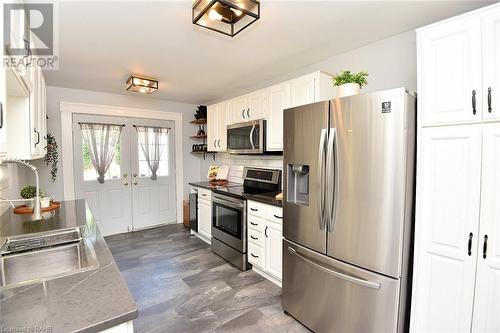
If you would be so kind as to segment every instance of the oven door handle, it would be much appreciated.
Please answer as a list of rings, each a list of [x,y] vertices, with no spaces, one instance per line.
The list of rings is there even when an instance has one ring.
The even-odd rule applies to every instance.
[[[221,199],[220,199],[214,196],[212,196],[212,201],[215,203],[233,208],[237,209],[241,209],[244,208],[244,204],[241,204],[225,200]]]

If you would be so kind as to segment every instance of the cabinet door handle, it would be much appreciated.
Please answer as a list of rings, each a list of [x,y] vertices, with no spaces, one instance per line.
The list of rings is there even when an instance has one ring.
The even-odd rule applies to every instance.
[[[255,226],[259,225],[257,223],[251,222],[250,223],[251,225]]]
[[[242,112],[242,116],[244,120],[245,118],[245,111],[243,108]]]
[[[488,236],[486,235],[484,236],[483,251],[483,259],[486,259],[487,257],[487,244]]]
[[[0,129],[4,128],[3,127],[3,105],[0,101]]]
[[[254,208],[250,208],[251,211],[258,211],[258,209]]]
[[[34,131],[37,135],[37,142],[33,145],[36,147],[40,142],[40,134],[35,128]]]
[[[251,239],[256,240],[258,240],[258,237],[251,236],[250,235]]]
[[[247,109],[247,115],[249,119],[250,117],[250,108]]]
[[[218,147],[217,146],[216,144],[217,140],[214,140],[214,147]]]
[[[275,214],[273,214],[275,218],[282,219],[282,216],[278,216]]]
[[[219,139],[217,144],[220,149],[220,139]]]
[[[255,258],[259,258],[259,256],[257,256],[252,253],[251,252],[251,256]]]
[[[471,256],[472,254],[472,245],[473,235],[472,231],[469,235],[468,244],[468,255]]]
[[[472,107],[473,115],[476,115],[476,90],[473,90],[472,93]]]
[[[265,229],[265,237],[268,238],[267,232],[268,228],[268,226],[266,226]]]
[[[488,89],[488,95],[487,99],[488,105],[488,112],[491,113],[492,111],[492,94],[491,96],[492,89],[490,86]]]

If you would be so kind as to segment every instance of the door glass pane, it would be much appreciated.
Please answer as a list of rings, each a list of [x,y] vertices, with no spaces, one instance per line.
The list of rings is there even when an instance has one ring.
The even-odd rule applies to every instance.
[[[170,172],[169,166],[170,164],[170,157],[173,153],[170,148],[170,142],[171,138],[170,133],[160,132],[160,146],[159,150],[160,152],[159,167],[157,173],[157,177],[164,176],[169,176]],[[150,169],[143,149],[137,141],[137,145],[139,160],[139,177],[144,178],[150,178],[152,173]],[[154,142],[154,137],[155,133],[151,132],[152,133],[148,133],[149,137],[149,142]]]
[[[93,165],[91,161],[89,148],[82,139],[82,154],[84,181],[97,181],[98,174]],[[115,152],[113,160],[108,170],[105,175],[105,180],[118,179],[120,178],[121,172],[120,160],[121,156],[121,141],[119,141],[115,148]]]

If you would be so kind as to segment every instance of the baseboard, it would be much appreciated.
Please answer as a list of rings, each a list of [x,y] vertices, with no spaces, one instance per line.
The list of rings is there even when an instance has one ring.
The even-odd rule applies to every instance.
[[[281,280],[278,279],[266,272],[259,268],[255,266],[253,266],[252,270],[279,286],[280,288],[282,287],[282,283]]]

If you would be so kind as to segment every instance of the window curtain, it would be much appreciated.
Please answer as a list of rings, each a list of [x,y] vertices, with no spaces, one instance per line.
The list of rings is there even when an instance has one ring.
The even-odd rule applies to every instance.
[[[83,139],[89,150],[90,158],[93,165],[98,174],[97,181],[102,184],[105,180],[105,175],[113,160],[116,146],[119,141],[123,125],[102,124],[92,123],[80,123]]]
[[[144,154],[144,156],[151,171],[151,179],[156,181],[157,177],[157,172],[159,168],[160,161],[164,146],[161,143],[161,135],[164,134],[168,135],[170,128],[153,127],[139,126],[135,126],[137,132],[138,140],[140,146]]]

